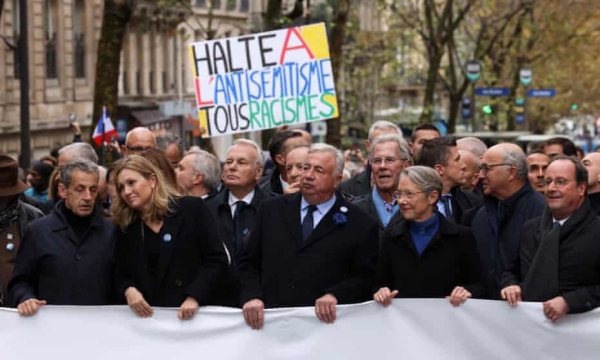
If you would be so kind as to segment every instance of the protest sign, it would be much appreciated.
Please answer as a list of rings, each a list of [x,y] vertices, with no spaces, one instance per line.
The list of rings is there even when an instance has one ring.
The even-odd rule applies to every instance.
[[[230,38],[193,43],[190,48],[193,77],[200,124],[206,131],[203,137],[208,137],[267,129],[287,125],[298,124],[335,118],[339,115],[331,62],[324,23],[316,24]]]

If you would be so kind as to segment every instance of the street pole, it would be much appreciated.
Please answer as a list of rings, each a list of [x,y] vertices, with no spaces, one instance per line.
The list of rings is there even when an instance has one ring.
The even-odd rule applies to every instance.
[[[20,66],[20,102],[21,148],[19,162],[21,168],[25,169],[29,169],[31,164],[31,154],[29,114],[29,78],[28,55],[28,43],[27,4],[28,0],[20,0],[19,18],[20,26],[20,33],[18,46]]]
[[[475,81],[471,81],[471,104],[472,108],[471,115],[471,132],[475,132],[476,116],[477,108],[476,104],[475,89]]]

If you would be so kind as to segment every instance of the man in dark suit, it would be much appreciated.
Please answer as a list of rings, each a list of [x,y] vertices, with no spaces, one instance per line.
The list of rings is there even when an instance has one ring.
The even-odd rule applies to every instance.
[[[269,142],[269,152],[272,160],[275,164],[275,167],[268,177],[263,176],[260,182],[261,189],[267,196],[284,194],[284,191],[290,186],[290,181],[287,177],[286,166],[286,161],[287,153],[294,148],[301,145],[308,145],[300,132],[293,130],[285,130],[276,133],[272,136]]]
[[[53,305],[108,305],[113,298],[114,238],[114,227],[111,221],[103,217],[99,206],[95,204],[98,188],[99,174],[97,165],[87,160],[74,160],[61,169],[61,181],[59,185],[59,193],[63,199],[56,204],[52,214],[31,223],[26,229],[16,261],[13,277],[9,284],[9,296],[21,315],[34,315],[39,307],[47,303]]]
[[[519,256],[510,269],[503,276],[502,298],[506,299],[513,306],[522,299],[526,301],[544,301],[543,310],[546,317],[554,322],[568,313],[579,313],[589,311],[600,306],[600,248],[598,244],[598,232],[600,221],[591,207],[586,195],[588,176],[586,169],[575,158],[558,155],[551,160],[545,174],[545,197],[547,206],[542,216],[528,221],[523,227],[520,238]]]
[[[445,137],[443,138],[436,138],[425,142],[422,147],[417,165],[427,166],[437,171],[442,178],[443,184],[443,191],[437,205],[438,211],[447,218],[459,224],[463,223],[463,215],[469,209],[478,207],[482,204],[480,198],[470,191],[460,189],[466,180],[464,166],[461,162],[461,157],[456,142],[453,138]]]
[[[411,160],[408,150],[399,136],[395,134],[387,134],[377,137],[374,141],[370,150],[371,156],[372,177],[375,185],[372,191],[368,195],[358,199],[353,203],[377,222],[381,232],[387,227],[398,223],[402,218],[395,195],[397,190],[401,172],[406,166],[410,166]]]
[[[244,237],[252,230],[257,212],[266,196],[258,185],[264,166],[264,160],[262,152],[255,142],[245,139],[237,139],[228,151],[223,171],[223,178],[225,190],[207,200],[206,204],[217,222],[221,236],[225,244],[230,260],[230,266],[229,271],[221,285],[216,298],[216,305],[233,306],[239,306],[239,299],[234,273],[235,260],[244,245]]]
[[[344,161],[342,152],[327,144],[314,144],[309,151],[302,176],[301,193],[274,197],[263,202],[246,248],[237,267],[245,320],[250,327],[258,329],[263,326],[263,308],[295,306],[314,306],[318,318],[327,324],[336,320],[336,304],[361,302],[371,298],[372,283],[378,252],[378,226],[354,206],[335,194],[335,189],[341,179]]]
[[[348,198],[353,199],[368,195],[372,192],[371,179],[371,175],[372,173],[370,163],[368,163],[364,171],[355,175],[351,178],[340,183],[339,188],[340,193]],[[402,132],[399,127],[392,123],[387,121],[376,121],[370,128],[365,146],[367,153],[370,153],[371,149],[371,145],[378,136],[386,134],[394,134],[402,136]]]
[[[487,150],[481,162],[480,180],[483,186],[484,196],[484,205],[474,211],[471,226],[477,242],[486,288],[486,297],[490,299],[499,299],[502,273],[511,265],[518,253],[518,241],[523,225],[527,220],[540,216],[545,206],[544,197],[533,189],[527,180],[527,166],[525,154],[518,145],[507,143],[501,143]]]
[[[583,158],[582,163],[586,168],[588,172],[588,185],[587,192],[590,205],[597,215],[600,215],[600,153],[595,152],[589,154]]]

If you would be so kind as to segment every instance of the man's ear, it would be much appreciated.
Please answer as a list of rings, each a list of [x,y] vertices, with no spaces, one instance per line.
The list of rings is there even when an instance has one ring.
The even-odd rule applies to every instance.
[[[124,144],[120,146],[121,150],[121,153],[124,155],[128,154],[127,153],[127,149],[126,144],[125,146]]]
[[[434,165],[433,169],[437,172],[438,172],[439,175],[443,177],[444,173],[444,167],[442,165],[438,164],[437,164],[435,165]]]
[[[256,174],[255,179],[257,182],[260,181],[261,178],[263,173],[264,167],[265,166],[257,166],[257,170]]]
[[[59,183],[58,186],[58,193],[61,198],[66,199],[67,195],[67,190],[63,183]]]
[[[277,165],[281,166],[285,166],[285,157],[281,154],[276,154],[274,160],[275,161]]]
[[[193,181],[194,185],[196,185],[203,184],[204,180],[204,174],[202,173],[197,173],[195,176]]]
[[[371,148],[371,142],[367,139],[365,143],[365,147],[367,155],[368,154],[370,154]]]

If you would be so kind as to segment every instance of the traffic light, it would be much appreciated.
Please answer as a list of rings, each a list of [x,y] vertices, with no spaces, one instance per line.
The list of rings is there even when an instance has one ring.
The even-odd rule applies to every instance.
[[[574,110],[574,111],[578,109],[578,104],[575,104],[575,103],[571,105],[572,110]]]
[[[467,97],[466,97],[462,99],[462,115],[463,119],[468,119],[472,117],[471,106],[471,99]]]
[[[482,109],[485,114],[492,114],[493,111],[492,106],[486,104],[486,105],[483,106]]]
[[[521,124],[525,123],[525,99],[523,98],[516,98],[515,101],[515,115],[516,123]]]

